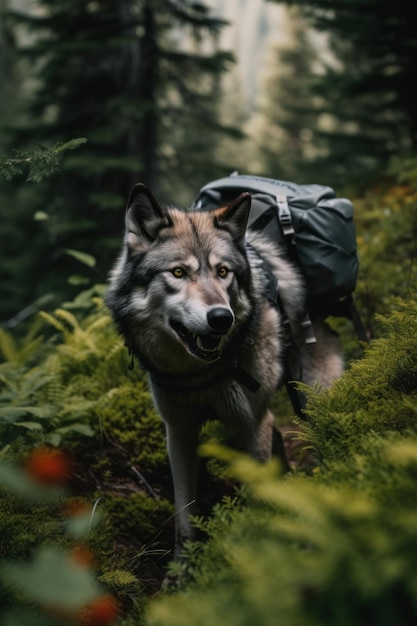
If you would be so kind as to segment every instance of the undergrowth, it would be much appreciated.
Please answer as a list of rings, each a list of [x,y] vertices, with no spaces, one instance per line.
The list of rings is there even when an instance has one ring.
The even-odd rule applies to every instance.
[[[116,334],[109,316],[100,299],[93,299],[86,316],[75,315],[70,309],[59,308],[54,314],[42,313],[25,338],[19,340],[0,329],[0,439],[2,446],[0,509],[1,557],[4,562],[19,561],[22,569],[13,588],[0,574],[0,597],[6,610],[4,624],[23,626],[36,618],[40,626],[61,622],[52,620],[42,594],[20,585],[19,580],[38,572],[46,587],[50,583],[47,575],[42,574],[62,553],[63,569],[76,545],[65,530],[66,524],[62,511],[77,496],[87,505],[96,508],[102,523],[92,532],[87,528],[85,541],[94,554],[94,559],[88,567],[86,587],[100,599],[97,584],[118,598],[118,613],[136,615],[135,624],[142,620],[144,598],[160,585],[162,564],[169,559],[173,521],[172,502],[168,499],[171,489],[162,423],[155,411],[141,371],[128,372],[128,354]],[[32,502],[33,487],[25,489],[24,460],[31,450],[63,450],[71,459],[71,477],[58,502]],[[69,581],[75,584],[81,574],[69,572]],[[87,597],[74,592],[74,600]],[[52,553],[43,552],[52,546]]]
[[[222,625],[323,625],[409,625],[417,621],[417,502],[415,496],[417,473],[417,380],[414,374],[417,366],[417,302],[397,303],[398,310],[384,321],[386,335],[370,344],[363,359],[356,363],[330,391],[310,390],[307,419],[300,424],[301,434],[314,453],[315,462],[311,467],[282,478],[275,462],[261,466],[244,456],[207,444],[205,453],[219,457],[228,463],[231,475],[245,485],[243,498],[220,505],[209,520],[196,519],[196,526],[205,530],[208,540],[202,544],[187,546],[184,562],[171,566],[179,581],[177,591],[153,603],[147,624],[151,626]]]
[[[4,567],[0,567],[1,626],[51,626],[119,623],[126,626],[248,625],[322,626],[405,625],[417,623],[416,481],[417,477],[417,311],[415,270],[417,197],[415,185],[402,172],[398,184],[371,190],[355,203],[361,269],[356,300],[373,340],[359,350],[349,322],[334,322],[343,338],[348,369],[331,390],[310,389],[306,416],[287,430],[290,455],[299,454],[287,476],[275,461],[262,466],[210,441],[223,436],[219,425],[205,427],[201,454],[209,459],[210,481],[224,497],[218,502],[216,489],[203,488],[208,510],[193,519],[201,540],[186,544],[182,560],[170,564],[174,524],[171,481],[166,454],[164,432],[140,368],[128,373],[128,356],[100,299],[91,290],[52,313],[42,313],[21,340],[0,328],[0,554]],[[71,472],[65,485],[28,483],[28,460],[35,451],[45,452],[47,464],[37,468],[45,481],[56,475],[56,450],[71,459]],[[284,427],[293,410],[281,392],[274,400],[274,408],[285,413]],[[83,612],[86,604],[97,611],[95,621]],[[160,589],[167,568],[173,585]]]

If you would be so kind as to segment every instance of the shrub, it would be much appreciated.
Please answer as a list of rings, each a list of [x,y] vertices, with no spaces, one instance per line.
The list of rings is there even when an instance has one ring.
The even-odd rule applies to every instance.
[[[128,355],[114,330],[110,317],[96,297],[82,315],[76,315],[69,309],[59,309],[53,314],[42,314],[43,324],[36,323],[27,336],[18,341],[9,333],[1,331],[0,342],[0,432],[6,468],[30,452],[32,474],[51,484],[65,469],[54,450],[67,450],[72,460],[69,491],[60,503],[49,501],[33,504],[33,487],[21,490],[22,480],[10,478],[10,488],[0,491],[0,523],[2,558],[11,564],[4,576],[0,594],[9,608],[10,624],[16,619],[20,626],[40,616],[39,625],[62,622],[45,614],[47,588],[36,592],[37,573],[45,572],[45,586],[55,589],[46,572],[50,564],[56,561],[64,573],[71,567],[68,559],[74,546],[74,537],[68,536],[62,512],[71,493],[77,493],[87,502],[98,502],[103,521],[99,532],[88,536],[89,546],[94,556],[94,567],[87,567],[87,578],[81,586],[91,590],[91,596],[76,595],[74,602],[80,608],[90,598],[96,612],[107,606],[108,615],[113,614],[105,593],[112,592],[138,625],[142,619],[145,588],[155,589],[160,583],[162,563],[167,560],[173,532],[172,504],[164,497],[164,490],[171,489],[162,424],[154,409],[140,369],[127,373]],[[45,445],[53,446],[47,460],[41,453]],[[23,588],[18,582],[26,577],[30,579],[28,588]],[[78,580],[78,574],[70,571],[68,575],[71,580]],[[17,606],[27,609],[16,617]],[[6,584],[6,579],[15,580],[15,586]],[[138,575],[145,581],[140,588]],[[55,492],[52,484],[47,487]]]
[[[192,624],[240,626],[261,624],[357,626],[370,624],[407,626],[417,620],[417,540],[415,530],[417,511],[415,488],[417,473],[417,378],[414,374],[417,365],[416,322],[417,302],[397,303],[398,310],[385,320],[386,336],[370,343],[363,360],[355,365],[327,392],[311,391],[308,407],[309,419],[302,427],[303,435],[315,450],[316,464],[308,473],[296,472],[282,479],[275,462],[262,466],[243,456],[219,449],[207,449],[229,462],[229,472],[245,485],[246,500],[227,502],[216,509],[212,519],[195,521],[208,535],[207,543],[188,546],[183,563],[174,565],[172,571],[180,578],[180,590],[152,602],[148,626],[171,626]]]

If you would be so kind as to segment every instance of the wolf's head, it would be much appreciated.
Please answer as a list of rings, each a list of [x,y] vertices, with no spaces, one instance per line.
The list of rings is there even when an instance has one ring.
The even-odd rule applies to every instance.
[[[250,273],[244,245],[244,239],[250,210],[251,198],[249,193],[242,193],[232,204],[210,211],[185,211],[174,208],[162,208],[145,185],[137,184],[131,193],[126,212],[126,228],[124,249],[112,272],[106,301],[129,345],[149,358],[159,358],[168,363],[171,355],[175,359],[192,357],[204,361],[213,361],[221,357],[224,347],[250,315]]]

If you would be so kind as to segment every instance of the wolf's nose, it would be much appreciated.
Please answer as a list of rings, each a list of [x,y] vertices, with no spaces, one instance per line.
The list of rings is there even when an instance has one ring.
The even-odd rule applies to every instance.
[[[234,317],[230,310],[226,308],[222,307],[217,307],[210,310],[207,314],[207,320],[210,327],[215,331],[219,333],[226,333],[231,327],[234,321]]]

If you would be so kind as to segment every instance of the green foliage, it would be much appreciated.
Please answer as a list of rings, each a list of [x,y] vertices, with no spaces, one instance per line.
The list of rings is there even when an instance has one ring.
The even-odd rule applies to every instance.
[[[148,622],[149,626],[166,626],[194,624],[244,625],[254,624],[331,624],[347,626],[374,623],[382,626],[394,623],[405,626],[417,620],[417,548],[415,530],[416,507],[415,486],[417,475],[417,365],[416,323],[417,302],[397,303],[398,310],[384,321],[385,336],[370,343],[363,360],[357,363],[328,391],[311,390],[309,395],[308,418],[301,426],[307,445],[312,445],[317,463],[309,474],[299,471],[282,478],[275,461],[262,466],[242,455],[210,446],[204,452],[228,461],[230,474],[246,485],[243,499],[226,502],[215,509],[213,519],[195,521],[208,535],[207,543],[186,548],[183,564],[173,566],[173,573],[178,575],[183,588],[152,603]]]
[[[40,543],[47,536],[51,542],[61,541],[62,527],[58,517],[54,515],[56,512],[49,502],[35,504],[29,500],[19,498],[2,488],[0,495],[0,521],[2,540],[2,557],[8,559],[12,557],[19,560],[29,555],[31,550]],[[28,524],[29,513],[36,520],[36,524]]]
[[[91,435],[95,432],[106,435],[124,450],[125,459],[128,464],[144,465],[151,471],[163,472],[167,462],[162,426],[139,368],[127,376],[128,354],[114,330],[112,322],[100,299],[90,293],[81,295],[66,309],[57,309],[54,314],[41,313],[43,335],[39,335],[39,324],[22,340],[17,340],[9,333],[0,329],[0,349],[3,361],[0,365],[0,430],[3,441],[32,443],[46,441],[58,445],[62,439],[72,433]],[[83,311],[88,301],[91,309],[83,317],[75,315],[76,307]]]
[[[16,586],[29,598],[45,605],[59,606],[64,610],[73,609],[90,602],[98,595],[98,588],[91,572],[69,561],[66,553],[61,552],[55,548],[46,547],[36,552],[32,563],[27,567],[17,564],[6,564],[2,569],[3,576],[10,586]]]
[[[146,546],[161,545],[161,535],[173,534],[173,516],[174,512],[172,501],[157,497],[151,498],[143,492],[135,492],[128,496],[112,494],[107,495],[105,502],[105,508],[109,515],[109,521],[115,534],[124,539],[134,536],[138,546],[142,545]],[[164,539],[169,541],[169,536]]]
[[[0,348],[4,361],[0,365],[0,432],[2,443],[38,443],[45,441],[58,445],[65,434],[75,432],[86,435],[93,435],[87,418],[91,416],[92,402],[87,398],[79,394],[75,386],[67,384],[66,362],[56,354],[49,354],[41,344],[44,340],[43,336],[28,337],[22,342],[20,348],[10,334],[0,329]],[[78,349],[82,340],[78,335],[83,333],[80,327],[75,327],[73,334],[73,342]],[[65,330],[61,323],[49,316],[50,320],[54,322],[61,330]],[[68,345],[67,352],[71,353],[71,349]],[[79,357],[82,361],[82,350]]]
[[[231,463],[237,477],[250,483],[251,493],[262,505],[253,502],[245,509],[235,511],[226,528],[222,524],[219,531],[202,549],[194,575],[195,583],[186,590],[153,603],[148,625],[201,624],[296,624],[411,624],[415,618],[417,608],[415,600],[416,568],[414,521],[416,506],[407,499],[394,509],[384,501],[374,501],[358,489],[351,490],[321,486],[317,483],[300,478],[279,482],[274,467],[269,467],[269,474],[245,459]],[[417,447],[414,441],[413,454],[404,464],[415,477]],[[397,487],[387,483],[385,491],[388,496]]]
[[[365,358],[354,363],[341,379],[335,382],[331,390],[323,394],[318,389],[310,391],[308,410],[309,425],[305,427],[306,437],[323,466],[338,467],[345,479],[357,481],[360,475],[367,476],[365,467],[374,462],[384,439],[394,436],[416,437],[417,432],[417,304],[415,300],[397,303],[399,310],[393,313],[384,323],[386,336],[370,343],[366,348]]]
[[[96,597],[99,589],[110,589],[141,623],[144,599],[138,584],[138,575],[153,587],[160,574],[155,561],[166,560],[173,530],[173,508],[163,492],[171,488],[162,426],[138,368],[128,375],[128,354],[115,332],[108,312],[93,290],[81,295],[73,302],[51,314],[44,312],[25,338],[18,340],[2,329],[0,333],[0,345],[3,361],[0,365],[0,437],[7,462],[0,470],[0,482],[9,489],[1,491],[0,530],[2,537],[2,555],[11,565],[4,574],[10,584],[0,588],[13,617],[17,606],[26,607],[28,612],[16,617],[23,625],[35,616],[30,607],[34,603],[40,611],[48,602],[48,593],[56,596],[58,610],[70,610],[59,599],[59,594],[68,586],[68,601],[80,605],[77,589]],[[69,518],[62,513],[66,500],[65,494],[50,487],[45,490],[30,483],[13,462],[26,451],[45,442],[67,448],[74,460],[73,486],[82,491],[87,500],[95,500],[105,524],[99,531],[89,536],[89,545],[94,549],[98,571],[86,570],[77,579],[66,552],[83,539],[89,529],[91,513]],[[62,576],[50,584],[47,573],[59,560]],[[43,616],[39,624],[48,624]]]
[[[283,51],[279,58],[277,82],[281,88],[276,98],[279,108],[282,94],[284,111],[279,114],[279,122],[286,132],[289,128],[295,144],[304,153],[299,161],[298,171],[304,179],[321,181],[324,175],[333,186],[351,184],[353,180],[360,184],[369,185],[369,179],[385,169],[391,156],[406,150],[416,151],[416,100],[411,69],[415,64],[417,51],[411,8],[407,0],[385,0],[383,15],[378,2],[366,0],[347,2],[343,0],[274,0],[299,11],[307,20],[309,38],[314,42],[319,57],[299,79],[296,73],[286,81],[279,75],[288,58]],[[300,100],[291,99],[294,90],[292,82],[302,96]],[[304,38],[300,36],[299,54],[305,45]]]
[[[57,143],[51,147],[40,146],[35,150],[26,152],[15,150],[13,157],[0,157],[0,174],[4,176],[6,180],[10,180],[27,172],[26,181],[39,182],[48,177],[60,169],[64,151],[77,149],[88,140],[84,138],[80,138],[70,140],[64,143]]]
[[[396,297],[407,298],[417,290],[417,277],[415,260],[417,253],[417,191],[415,175],[416,159],[404,158],[393,161],[389,178],[368,191],[364,196],[355,201],[355,216],[357,232],[360,269],[357,292],[357,301],[361,309],[366,315],[366,324],[372,327],[376,313],[386,313],[394,307],[393,301]]]
[[[314,461],[309,467],[299,468],[284,477],[275,462],[261,466],[244,457],[209,443],[214,438],[222,440],[227,434],[217,422],[203,428],[203,451],[216,478],[245,485],[215,505],[211,516],[194,518],[196,528],[207,540],[187,543],[182,561],[171,564],[168,572],[180,587],[149,602],[149,617],[144,618],[145,595],[157,592],[172,543],[174,522],[171,484],[162,425],[139,367],[128,374],[128,356],[101,301],[103,285],[98,285],[51,313],[42,313],[25,338],[19,340],[9,332],[0,330],[0,438],[4,447],[0,455],[7,463],[0,471],[0,527],[2,558],[9,566],[0,580],[0,598],[12,616],[7,625],[33,623],[56,625],[55,616],[46,616],[43,603],[52,589],[46,574],[51,563],[77,584],[68,554],[82,541],[95,553],[95,568],[83,569],[84,591],[96,594],[98,588],[114,592],[126,610],[126,626],[186,624],[291,624],[353,626],[370,623],[405,626],[416,621],[417,605],[415,518],[415,483],[417,476],[417,301],[407,294],[415,290],[413,266],[415,208],[414,161],[395,165],[395,185],[391,179],[357,203],[358,240],[363,269],[358,291],[360,305],[367,303],[379,337],[364,348],[365,353],[329,391],[309,389],[308,417],[297,424],[298,436]],[[65,447],[76,460],[71,488],[95,505],[93,510],[71,519],[66,510],[67,495],[48,487],[48,495],[29,485],[14,463],[25,450],[46,442]],[[88,526],[98,507],[100,524],[91,532]],[[391,310],[389,317],[375,317],[375,312]],[[15,612],[20,605],[25,616]]]
[[[14,466],[3,461],[0,465],[0,476],[4,486],[0,492],[0,530],[2,538],[1,552],[2,562],[0,569],[0,601],[2,608],[2,624],[12,624],[14,619],[23,626],[31,624],[36,617],[41,625],[58,624],[55,620],[50,621],[49,614],[68,615],[75,614],[83,607],[103,595],[106,581],[99,582],[97,573],[89,563],[79,559],[78,554],[90,556],[90,545],[101,541],[101,555],[108,549],[108,536],[103,530],[100,515],[93,515],[87,501],[75,503],[62,488],[58,490],[50,486],[35,483],[23,466]],[[9,477],[12,470],[14,479],[10,482]],[[28,489],[31,479],[32,487]]]
[[[126,460],[128,465],[136,465],[158,475],[161,480],[167,481],[167,460],[165,439],[161,420],[155,410],[150,393],[143,382],[139,382],[133,389],[131,383],[124,384],[111,391],[100,403],[100,416],[102,429],[115,443],[121,445],[127,456]]]

